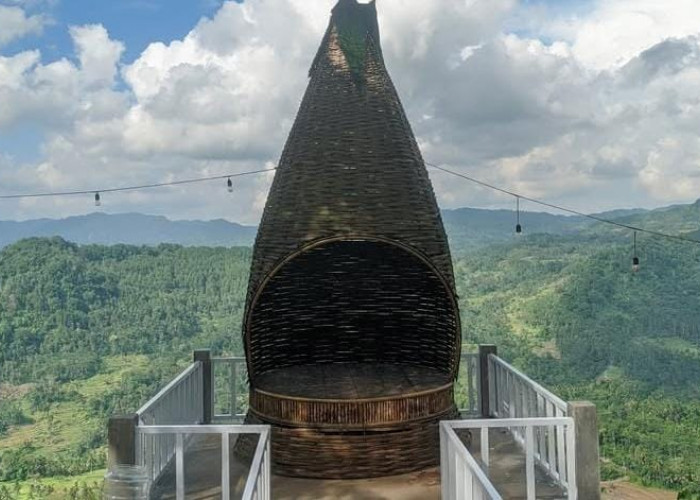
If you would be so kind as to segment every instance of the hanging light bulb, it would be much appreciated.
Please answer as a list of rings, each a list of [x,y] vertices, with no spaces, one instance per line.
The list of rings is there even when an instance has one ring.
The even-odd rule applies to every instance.
[[[232,193],[233,191],[233,183],[230,177],[229,177],[227,181],[227,189],[229,193]]]
[[[637,232],[635,231],[633,236],[634,242],[634,249],[633,258],[632,271],[636,273],[640,270],[640,260],[637,253]]]
[[[101,200],[100,193],[98,192],[96,192],[94,198],[95,202],[95,206],[99,207],[100,205],[101,207]]]
[[[520,219],[520,197],[516,196],[517,208],[516,212],[517,216],[516,233],[516,235],[522,235],[523,231],[522,224],[521,226]]]

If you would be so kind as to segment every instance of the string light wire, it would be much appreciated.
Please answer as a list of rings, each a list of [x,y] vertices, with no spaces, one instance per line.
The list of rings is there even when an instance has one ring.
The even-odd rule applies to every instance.
[[[700,240],[635,226],[597,216],[530,197],[502,188],[467,175],[429,162],[424,163],[432,168],[463,179],[491,190],[515,197],[518,201],[523,200],[542,206],[589,219],[598,222],[636,232],[672,240],[700,245]],[[207,182],[218,180],[229,180],[234,178],[276,171],[277,167],[237,173],[148,184],[112,188],[79,190],[56,192],[31,193],[19,194],[0,194],[0,200],[7,200],[31,198],[41,198],[86,195],[95,195],[97,200],[99,194],[142,190]]]
[[[464,174],[431,163],[425,162],[427,166],[464,179],[481,186],[496,191],[539,205],[582,217],[602,223],[619,227],[635,232],[647,234],[667,239],[700,245],[700,240],[690,238],[635,226],[578,211],[573,209],[561,206],[537,199],[528,197],[514,192],[485,182]]]
[[[72,196],[100,193],[100,194],[109,193],[141,190],[172,186],[193,184],[238,177],[254,175],[277,170],[277,168],[268,168],[259,170],[237,173],[189,179],[167,182],[102,189],[77,190],[73,191],[53,192],[0,195],[0,199],[10,200],[11,199],[38,198]]]

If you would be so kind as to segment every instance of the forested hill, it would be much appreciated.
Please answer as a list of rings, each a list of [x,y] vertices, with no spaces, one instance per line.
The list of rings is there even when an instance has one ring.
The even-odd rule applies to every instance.
[[[46,219],[23,221],[0,221],[0,248],[25,238],[58,236],[66,240],[81,244],[102,244],[106,245],[123,244],[156,246],[165,243],[187,246],[230,247],[252,245],[257,229],[253,226],[245,226],[223,220],[199,221],[173,221],[161,216],[154,216],[135,213],[127,214],[92,213],[88,215],[57,219]],[[442,211],[442,217],[454,251],[482,248],[491,244],[508,242],[513,234],[516,218],[515,211],[464,208]],[[700,230],[700,203],[662,208],[650,211],[639,209],[617,210],[594,214],[600,217],[659,230],[669,230],[682,233]],[[584,217],[526,211],[521,214],[521,222],[527,234],[577,235],[583,232],[602,233],[610,232],[609,227],[600,225]]]
[[[154,247],[112,246],[79,246],[59,238],[24,240],[0,251],[0,374],[3,380],[27,382],[42,374],[43,367],[58,363],[75,353],[85,352],[102,356],[130,354],[157,354],[162,352],[187,358],[194,346],[211,346],[216,350],[240,351],[239,335],[250,253],[249,249],[186,248],[170,245]]]
[[[646,483],[681,489],[700,483],[700,246],[640,237],[641,272],[631,272],[631,234],[588,225],[575,234],[532,234],[515,238],[511,228],[502,242],[480,247],[453,247],[465,343],[496,343],[501,354],[567,398],[592,399],[599,407],[604,477],[630,476]],[[105,419],[112,414],[133,411],[188,362],[193,348],[210,347],[217,353],[241,354],[240,329],[251,249],[247,248],[191,248],[165,244],[151,247],[79,245],[57,238],[26,239],[0,250],[0,499],[3,494],[3,482],[24,481],[32,477],[73,476],[104,467]],[[699,207],[687,206],[649,213],[623,214],[641,225],[655,224],[655,215],[664,217],[664,231],[692,231]]]

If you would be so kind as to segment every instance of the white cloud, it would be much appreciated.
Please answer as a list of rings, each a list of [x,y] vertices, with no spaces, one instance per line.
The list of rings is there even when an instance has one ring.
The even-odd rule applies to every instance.
[[[300,12],[288,3],[257,2],[250,5],[230,2],[224,5],[213,19],[204,19],[182,40],[166,45],[159,43],[150,45],[135,62],[124,69],[124,79],[133,90],[137,103],[129,112],[125,126],[125,146],[135,154],[177,153],[195,158],[256,158],[263,161],[274,157],[284,141],[306,81],[306,72],[313,56],[313,47],[319,37],[302,30],[298,36],[290,33],[290,26],[305,26],[306,20]]]
[[[81,64],[77,65],[65,58],[45,64],[41,63],[41,54],[37,50],[21,52],[11,57],[0,56],[0,131],[25,122],[49,130],[67,132],[79,121],[100,112],[108,99],[106,92],[113,86],[119,59],[124,48],[121,43],[110,40],[104,26],[71,27],[70,32]],[[115,111],[113,107],[108,107],[104,112]],[[114,98],[120,97],[115,93]]]
[[[0,5],[0,47],[13,41],[31,34],[40,34],[47,20],[43,15],[39,15],[27,16],[25,12],[22,8],[15,6],[6,6]]]
[[[641,52],[669,38],[681,38],[698,33],[700,29],[697,21],[700,17],[700,3],[695,0],[601,0],[596,10],[589,16],[573,27],[575,34],[573,50],[579,60],[588,66],[597,69],[602,69],[620,67]]]
[[[584,210],[688,201],[700,192],[698,130],[700,126],[700,47],[691,19],[699,7],[686,0],[668,0],[663,11],[653,0],[600,0],[593,10],[562,20],[520,10],[517,18],[529,28],[518,35],[503,31],[505,25],[513,32],[514,0],[473,1],[453,0],[384,0],[378,4],[385,57],[427,160],[465,169],[486,180]],[[81,188],[168,180],[255,169],[277,161],[307,83],[307,72],[328,20],[334,0],[250,0],[242,4],[226,1],[212,18],[200,20],[184,38],[167,43],[153,42],[128,66],[121,59],[125,47],[99,25],[70,28],[78,63],[65,59],[44,63],[36,50],[0,58],[0,132],[22,123],[30,123],[46,132],[41,162],[11,166],[11,159],[3,158],[0,177],[8,191]],[[255,224],[260,214],[271,177],[240,178],[235,196],[206,185],[105,197],[105,210],[137,210],[179,217],[227,218]],[[434,175],[436,190],[445,206],[510,204],[510,200],[438,173]],[[18,217],[85,212],[87,200],[27,200],[9,212]],[[536,38],[538,34],[547,34],[547,43]]]
[[[117,65],[124,50],[123,43],[111,40],[105,28],[101,25],[73,26],[69,31],[76,48],[80,63],[81,76],[83,85],[87,87],[95,87],[112,86],[117,72]]]

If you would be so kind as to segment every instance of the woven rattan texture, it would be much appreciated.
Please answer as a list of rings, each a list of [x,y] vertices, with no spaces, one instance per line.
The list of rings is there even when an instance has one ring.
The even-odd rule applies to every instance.
[[[278,261],[309,241],[342,235],[369,234],[402,241],[415,247],[430,259],[448,281],[452,281],[452,268],[446,237],[430,181],[410,127],[393,86],[383,66],[370,54],[366,87],[358,87],[348,73],[334,66],[329,58],[321,58],[310,84],[276,173],[258,233],[250,282],[252,291]],[[335,43],[330,43],[329,52],[341,52]]]
[[[284,259],[310,242],[326,238],[361,235],[382,237],[409,245],[426,257],[453,291],[454,286],[451,259],[446,237],[431,183],[407,118],[385,67],[378,42],[372,38],[373,26],[367,25],[365,68],[361,85],[354,78],[340,46],[333,19],[312,68],[310,83],[279,164],[259,229],[252,263],[247,308],[249,320],[251,303],[265,277]],[[248,326],[254,343],[258,333],[255,322]],[[354,4],[357,9],[376,9],[373,4]],[[337,6],[342,10],[352,8],[353,1]],[[255,377],[255,367],[251,367],[251,378]],[[252,348],[254,357],[260,355]]]
[[[251,392],[251,410],[257,417],[266,422],[293,427],[311,427],[329,429],[355,430],[372,429],[389,429],[412,422],[424,421],[445,413],[453,404],[453,385],[449,385],[419,394],[397,396],[390,398],[359,401],[355,400],[335,401],[303,399],[284,397],[255,390]]]
[[[268,282],[256,304],[251,317],[250,361],[254,373],[261,373],[285,366],[338,363],[390,363],[424,366],[452,374],[458,345],[456,312],[450,291],[435,272],[417,257],[396,246],[381,242],[351,241],[335,241],[304,252],[289,261]]]
[[[440,420],[458,418],[455,406],[432,419],[402,425],[389,430],[370,430],[347,432],[309,428],[288,427],[276,425],[272,427],[272,457],[275,474],[286,476],[325,479],[358,479],[403,474],[437,465],[439,461],[439,433],[438,424]],[[245,423],[254,424],[266,423],[249,413]],[[252,446],[241,442],[238,453],[242,454]]]

